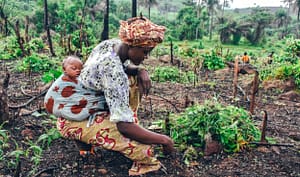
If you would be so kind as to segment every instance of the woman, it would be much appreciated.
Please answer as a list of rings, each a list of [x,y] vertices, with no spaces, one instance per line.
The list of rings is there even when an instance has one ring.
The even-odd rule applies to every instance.
[[[96,46],[87,60],[79,77],[80,83],[88,89],[103,93],[103,95],[109,108],[109,112],[96,112],[88,119],[80,121],[75,121],[61,117],[58,121],[57,125],[63,137],[77,140],[89,144],[120,152],[135,162],[129,171],[129,175],[140,175],[148,172],[155,171],[161,168],[161,163],[153,156],[151,144],[157,144],[162,145],[165,153],[171,153],[174,149],[173,142],[168,136],[152,132],[138,125],[136,113],[140,99],[139,91],[143,94],[147,94],[150,87],[150,80],[147,81],[147,72],[144,68],[139,66],[147,56],[148,54],[157,44],[162,42],[164,34],[165,28],[155,24],[143,17],[137,17],[125,21],[121,21],[119,36],[121,40],[116,39],[105,41]],[[128,77],[126,73],[133,76]],[[138,82],[141,80],[145,82]]]

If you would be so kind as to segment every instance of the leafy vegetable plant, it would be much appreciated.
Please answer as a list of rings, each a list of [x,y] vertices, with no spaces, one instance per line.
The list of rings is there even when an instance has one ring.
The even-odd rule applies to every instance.
[[[205,136],[210,134],[213,139],[220,142],[226,152],[238,152],[244,147],[251,141],[258,140],[260,137],[260,132],[253,122],[248,112],[241,108],[238,108],[234,106],[226,106],[222,105],[216,101],[207,101],[202,105],[197,105],[187,108],[186,111],[178,115],[170,115],[170,136],[172,137],[176,144],[180,145],[181,150],[185,150],[191,146],[195,147],[204,148],[205,144]]]
[[[155,68],[154,72],[151,76],[151,79],[160,82],[165,82],[167,81],[181,83],[188,83],[193,81],[195,76],[195,75],[192,71],[184,72],[175,67],[159,67]]]

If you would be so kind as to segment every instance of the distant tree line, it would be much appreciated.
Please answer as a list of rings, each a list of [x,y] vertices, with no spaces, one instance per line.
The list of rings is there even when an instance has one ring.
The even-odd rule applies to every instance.
[[[167,38],[174,40],[193,40],[200,39],[207,35],[211,40],[214,35],[218,35],[222,43],[238,44],[243,37],[254,45],[258,44],[268,35],[277,36],[280,40],[290,34],[299,39],[300,29],[299,15],[300,11],[300,0],[286,0],[288,8],[283,8],[278,10],[274,13],[267,9],[258,7],[252,9],[250,14],[239,14],[238,11],[230,11],[226,10],[230,2],[229,0],[194,0],[182,1],[181,6],[174,6],[180,2],[172,0],[167,1],[145,0],[129,0],[125,1],[109,0],[80,0],[76,1],[62,0],[0,0],[0,33],[2,37],[15,35],[23,55],[27,55],[31,52],[25,49],[27,44],[31,39],[39,37],[43,39],[49,46],[53,57],[56,53],[52,49],[51,38],[54,38],[54,43],[57,43],[64,48],[67,53],[75,52],[74,50],[82,51],[84,47],[88,47],[102,40],[117,36],[119,24],[119,20],[123,20],[133,16],[139,16],[141,8],[148,9],[142,14],[159,24],[164,24],[167,28]],[[296,12],[296,19],[291,18],[291,12]],[[173,13],[173,18],[167,17]]]

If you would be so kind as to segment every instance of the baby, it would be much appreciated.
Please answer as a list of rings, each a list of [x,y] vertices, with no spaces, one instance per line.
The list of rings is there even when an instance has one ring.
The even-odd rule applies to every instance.
[[[96,113],[107,112],[108,108],[104,96],[100,93],[84,88],[80,82],[78,82],[78,77],[83,67],[83,63],[78,57],[74,56],[68,56],[63,60],[62,67],[64,72],[52,85],[49,89],[45,97],[44,102],[45,107],[48,112],[58,117],[63,117],[75,121],[81,121],[87,119],[92,121]],[[88,152],[83,150],[90,150],[91,146],[81,142],[75,141],[80,150],[80,154]]]
[[[76,56],[68,56],[63,60],[62,67],[64,72],[64,76],[61,78],[65,81],[69,81],[77,83],[77,78],[80,74],[81,71],[83,67],[83,64],[81,60]]]

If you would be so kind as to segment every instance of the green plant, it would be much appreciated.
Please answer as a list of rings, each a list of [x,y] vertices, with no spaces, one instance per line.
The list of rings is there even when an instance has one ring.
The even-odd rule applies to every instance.
[[[27,150],[25,152],[25,156],[27,157],[31,156],[31,159],[30,159],[34,164],[36,167],[40,162],[40,161],[43,150],[40,146],[35,143],[31,141],[29,141],[29,148],[27,148]]]
[[[38,52],[42,50],[45,46],[42,39],[40,38],[34,38],[30,40],[29,43],[26,43],[25,48],[26,50],[30,50],[32,52]]]
[[[216,70],[221,69],[225,67],[225,64],[221,56],[219,56],[215,50],[211,50],[211,52],[210,53],[206,53],[201,56],[204,58],[203,65],[203,67],[208,69],[209,70]]]
[[[44,147],[47,142],[47,147],[49,147],[49,146],[53,140],[61,138],[61,135],[59,131],[55,128],[50,128],[52,129],[48,130],[46,134],[42,134],[38,139],[37,142],[42,142],[42,144]]]
[[[287,39],[287,43],[286,52],[288,53],[294,58],[300,57],[300,39],[287,38],[289,39]]]
[[[14,59],[20,56],[21,56],[22,52],[18,45],[17,40],[15,36],[10,36],[6,38],[5,39],[0,41],[0,47],[1,45],[0,52],[0,58],[1,60],[5,60]]]
[[[14,160],[12,160],[9,162],[9,166],[12,166],[16,168],[20,161],[20,158],[25,155],[25,151],[23,149],[19,149],[17,145],[17,147],[16,150],[13,151],[9,153],[9,157],[14,157]]]
[[[54,65],[54,62],[51,60],[38,55],[37,54],[33,54],[33,55],[28,56],[24,58],[19,62],[17,63],[16,67],[17,71],[23,72],[26,71],[38,72],[50,70]]]
[[[8,147],[9,147],[8,141],[9,139],[9,135],[7,130],[2,129],[2,128],[4,124],[4,122],[1,126],[0,124],[0,162],[4,160],[4,149]]]
[[[45,72],[44,73],[42,76],[42,80],[44,83],[48,83],[55,80],[56,79],[62,74],[62,69],[60,68],[56,69],[50,69],[49,71]]]
[[[238,152],[250,142],[254,140],[258,140],[260,136],[260,132],[253,122],[252,123],[251,117],[248,112],[243,109],[232,106],[226,106],[222,105],[216,101],[207,101],[202,105],[196,105],[188,108],[182,113],[178,115],[174,115],[174,114],[170,116],[170,135],[176,144],[180,145],[180,149],[184,151],[191,146],[195,147],[203,148],[205,144],[205,135],[206,137],[209,133],[213,139],[220,142],[226,152]]]
[[[179,53],[180,55],[186,58],[190,58],[197,57],[199,54],[199,50],[195,47],[183,46],[185,47],[180,48]]]
[[[184,72],[175,67],[158,67],[156,68],[155,68],[154,72],[151,76],[151,79],[155,81],[162,82],[171,81],[169,82],[186,83],[193,82],[195,75],[192,71]]]

